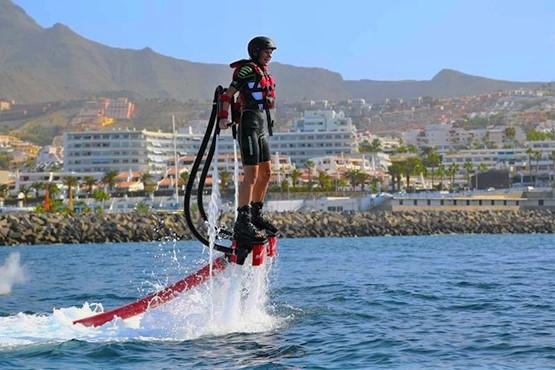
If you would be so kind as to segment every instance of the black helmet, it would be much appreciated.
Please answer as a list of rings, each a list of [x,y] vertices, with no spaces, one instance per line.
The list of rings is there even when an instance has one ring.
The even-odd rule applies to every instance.
[[[277,48],[273,40],[267,37],[263,36],[259,36],[252,39],[248,44],[248,53],[250,58],[255,61],[257,60],[260,51],[266,49],[271,49],[273,50]]]

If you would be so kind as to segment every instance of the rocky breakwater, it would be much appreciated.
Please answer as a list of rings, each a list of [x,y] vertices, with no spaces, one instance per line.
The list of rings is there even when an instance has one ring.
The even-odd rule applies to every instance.
[[[295,213],[281,214],[274,219],[284,235],[294,237],[364,236],[407,235],[458,234],[473,233],[478,234],[485,233],[489,234],[506,233],[555,233],[555,213],[548,210],[540,211],[479,211],[395,212],[355,213],[351,214],[318,212],[319,213]]]
[[[418,212],[332,213],[324,212],[302,213],[293,212],[270,215],[285,237],[373,236],[394,235],[420,235],[466,233],[555,233],[555,213],[548,210],[540,211],[497,211],[464,212],[460,211]],[[92,214],[71,216],[58,214],[44,215],[27,213],[21,214],[0,215],[0,245],[74,243],[89,243],[151,241],[174,239],[191,239],[192,236],[185,223],[183,216],[178,214],[163,214],[141,215],[135,213],[96,215]],[[227,214],[222,217],[222,224],[231,225],[232,214]]]
[[[0,245],[34,244],[71,243],[93,243],[116,242],[151,241],[170,239],[189,239],[193,237],[189,231],[182,216],[176,214],[156,215],[140,215],[135,213],[98,215],[94,214],[85,215],[37,214],[21,214],[0,215]]]

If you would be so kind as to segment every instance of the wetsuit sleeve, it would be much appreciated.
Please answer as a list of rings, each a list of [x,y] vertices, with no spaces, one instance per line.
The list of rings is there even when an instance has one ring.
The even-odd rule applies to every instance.
[[[231,86],[238,90],[240,90],[249,82],[256,80],[256,74],[252,67],[247,65],[245,65],[240,67],[235,70],[233,75],[233,79],[231,83]]]

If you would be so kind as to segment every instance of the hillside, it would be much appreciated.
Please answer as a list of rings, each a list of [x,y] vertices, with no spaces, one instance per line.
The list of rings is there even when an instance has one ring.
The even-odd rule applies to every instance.
[[[96,95],[110,95],[114,94],[131,95],[142,98],[170,98],[182,101],[194,99],[203,101],[209,99],[216,84],[228,84],[232,71],[227,65],[197,63],[161,55],[149,48],[139,50],[112,48],[82,37],[63,24],[56,24],[49,28],[41,27],[19,7],[8,0],[0,0],[0,97],[6,97],[25,103],[77,99],[81,99]],[[443,96],[469,95],[493,90],[539,86],[540,82],[519,82],[499,81],[465,74],[450,70],[443,70],[430,81],[344,81],[340,74],[320,68],[309,68],[297,67],[276,62],[270,67],[278,82],[280,101],[297,101],[305,99],[329,99],[333,100],[362,97],[371,101],[380,100],[386,97]],[[372,67],[367,66],[370,75]]]

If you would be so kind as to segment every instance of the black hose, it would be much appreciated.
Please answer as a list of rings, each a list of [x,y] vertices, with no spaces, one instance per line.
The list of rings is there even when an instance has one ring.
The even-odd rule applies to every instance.
[[[212,136],[212,132],[217,133],[213,130],[217,119],[218,105],[219,98],[223,91],[222,87],[218,86],[215,91],[213,99],[212,109],[207,129],[192,167],[186,187],[184,199],[184,213],[187,224],[193,235],[202,243],[207,246],[209,246],[209,241],[199,232],[194,224],[192,219],[190,205],[192,192],[197,173],[210,138]],[[230,247],[222,246],[224,245],[215,244],[213,249],[230,255],[233,251]],[[209,167],[211,162],[205,161],[204,166]],[[201,181],[203,184],[204,180]]]
[[[202,219],[207,220],[207,216],[205,210],[203,200],[204,187],[205,183],[215,151],[216,143],[218,139],[219,131],[219,127],[217,122],[216,127],[212,136],[212,140],[204,164],[199,180],[197,191],[197,203],[198,209]],[[211,185],[215,187],[215,184]],[[215,160],[218,161],[218,159]]]

